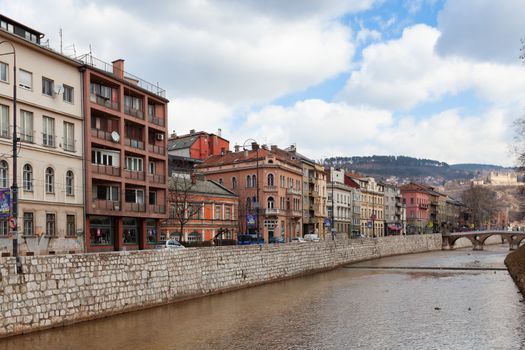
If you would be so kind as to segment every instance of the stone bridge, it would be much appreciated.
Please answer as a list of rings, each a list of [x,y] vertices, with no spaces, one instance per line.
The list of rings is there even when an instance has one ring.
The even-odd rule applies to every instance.
[[[464,237],[470,240],[473,246],[473,250],[483,250],[484,244],[487,238],[494,235],[501,235],[502,241],[505,240],[509,243],[509,249],[514,250],[518,248],[520,244],[525,238],[525,232],[517,231],[495,230],[487,230],[485,231],[474,231],[464,232],[444,233],[442,234],[443,250],[453,249],[455,242],[459,239]]]

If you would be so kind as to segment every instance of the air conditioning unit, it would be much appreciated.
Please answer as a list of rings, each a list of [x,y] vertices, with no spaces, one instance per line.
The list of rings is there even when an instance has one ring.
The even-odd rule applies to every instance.
[[[64,88],[62,84],[55,84],[54,87],[54,91],[53,91],[55,95],[61,94],[64,90]]]
[[[156,140],[162,141],[163,139],[164,141],[164,134],[162,133],[157,133],[156,136]]]

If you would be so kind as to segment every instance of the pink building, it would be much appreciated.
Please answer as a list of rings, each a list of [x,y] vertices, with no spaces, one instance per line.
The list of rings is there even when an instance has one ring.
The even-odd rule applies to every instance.
[[[431,203],[427,187],[416,183],[411,183],[406,185],[401,186],[401,195],[406,204],[407,232],[408,234],[423,233],[427,227],[430,220],[430,203]]]

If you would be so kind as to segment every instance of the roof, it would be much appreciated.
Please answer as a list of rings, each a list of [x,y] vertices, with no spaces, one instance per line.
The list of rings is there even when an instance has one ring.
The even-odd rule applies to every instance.
[[[199,136],[198,134],[193,134],[195,135],[190,135],[177,137],[173,139],[169,139],[168,142],[168,151],[178,150],[183,149],[190,148]]]
[[[234,197],[238,197],[235,193],[229,190],[223,186],[214,181],[210,180],[204,180],[196,179],[195,184],[192,185],[188,193],[193,193],[215,195]],[[188,186],[191,181],[188,175],[188,177],[178,176],[180,177],[170,177],[168,187],[170,191],[174,190],[178,187],[182,189],[184,186]],[[183,178],[185,180],[179,180]]]
[[[12,19],[4,15],[0,14],[0,19],[3,20],[4,20],[18,26],[27,31],[33,32],[34,34],[38,34],[40,38],[44,37],[44,34],[19,22]]]
[[[197,168],[205,168],[224,165],[256,161],[257,159],[262,160],[269,156],[276,156],[279,160],[300,168],[302,167],[298,160],[292,159],[292,155],[286,151],[276,148],[270,149],[260,148],[257,150],[249,150],[237,152],[229,152],[223,155],[213,155],[204,160],[202,164],[198,165]]]

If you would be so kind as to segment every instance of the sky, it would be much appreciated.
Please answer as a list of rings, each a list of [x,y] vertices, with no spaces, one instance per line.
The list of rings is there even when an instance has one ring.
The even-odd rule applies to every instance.
[[[455,163],[479,163],[515,166],[515,156],[510,152],[514,136],[513,121],[525,115],[525,66],[520,59],[521,38],[525,36],[523,21],[525,0],[265,0],[168,0],[162,1],[110,0],[0,0],[0,13],[45,33],[51,48],[60,49],[59,32],[61,28],[63,53],[71,56],[89,53],[107,63],[119,58],[125,59],[125,70],[165,89],[169,100],[169,130],[184,135],[191,129],[222,133],[231,143],[243,145],[248,138],[263,144],[287,147],[294,144],[299,152],[314,159],[336,156],[403,155]]]

